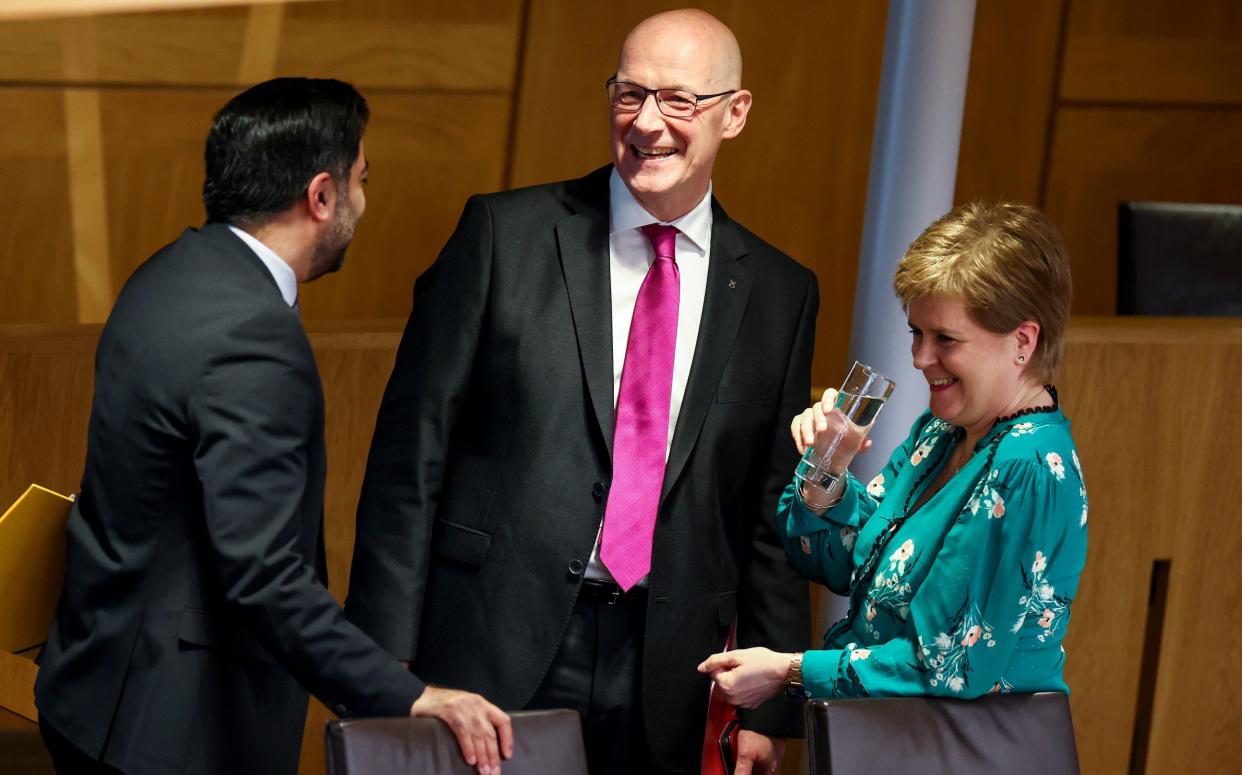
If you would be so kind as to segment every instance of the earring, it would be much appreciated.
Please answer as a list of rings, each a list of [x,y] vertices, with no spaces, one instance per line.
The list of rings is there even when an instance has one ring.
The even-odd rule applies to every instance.
[[[1020,354],[1017,356],[1017,360],[1019,364],[1025,363],[1026,359],[1026,356]]]

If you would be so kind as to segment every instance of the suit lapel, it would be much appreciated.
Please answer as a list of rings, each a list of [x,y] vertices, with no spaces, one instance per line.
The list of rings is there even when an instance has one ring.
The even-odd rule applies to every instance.
[[[561,264],[567,288],[583,371],[595,416],[611,459],[613,435],[613,373],[611,297],[609,263],[609,222],[607,189],[610,166],[572,184],[567,190],[566,203],[573,212],[558,222],[555,228]]]
[[[662,502],[679,478],[697,441],[707,413],[714,400],[716,391],[744,316],[752,284],[752,277],[740,260],[746,255],[746,247],[736,226],[713,199],[713,230],[704,305],[693,361],[674,434],[666,469],[661,495]]]

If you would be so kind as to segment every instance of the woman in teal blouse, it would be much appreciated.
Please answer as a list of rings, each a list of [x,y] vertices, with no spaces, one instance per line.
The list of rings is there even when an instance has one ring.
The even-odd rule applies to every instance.
[[[1020,204],[964,205],[935,222],[913,243],[897,269],[894,285],[911,322],[913,362],[930,383],[930,404],[881,473],[865,485],[847,474],[837,492],[791,482],[780,501],[777,518],[790,562],[806,576],[849,598],[849,614],[826,632],[822,649],[799,655],[754,648],[713,655],[700,666],[732,703],[750,708],[786,689],[792,696],[841,697],[927,695],[970,698],[993,692],[1065,691],[1062,642],[1086,553],[1087,500],[1082,473],[1069,425],[1050,383],[1059,363],[1070,298],[1070,276],[1064,246],[1054,226],[1038,211]],[[793,437],[800,451],[844,425],[832,390],[792,422]],[[841,472],[864,441],[856,432],[831,466]]]

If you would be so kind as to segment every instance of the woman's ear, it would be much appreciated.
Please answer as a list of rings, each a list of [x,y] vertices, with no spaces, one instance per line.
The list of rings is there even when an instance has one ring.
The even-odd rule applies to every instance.
[[[1018,363],[1023,364],[1029,362],[1032,358],[1037,345],[1040,332],[1040,324],[1034,321],[1027,320],[1022,322],[1014,331],[1013,335],[1016,346],[1015,358]]]

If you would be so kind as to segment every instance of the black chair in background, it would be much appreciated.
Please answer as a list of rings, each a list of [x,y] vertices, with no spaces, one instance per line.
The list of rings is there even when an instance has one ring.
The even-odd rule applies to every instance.
[[[1119,248],[1117,313],[1124,315],[1184,316],[1242,316],[1242,206],[1148,202],[1121,203],[1119,210]]]
[[[1067,696],[1061,693],[995,694],[972,700],[932,698],[885,698],[812,701],[805,706],[811,775],[843,775],[866,772],[893,773],[948,773],[963,775],[1079,775],[1079,767]]]
[[[430,718],[381,718],[330,721],[326,729],[326,758],[328,775],[401,775],[405,773],[424,775],[476,775],[476,769],[465,764],[455,737],[445,724]],[[501,762],[503,775],[588,775],[579,714],[572,710],[513,712],[514,756]]]

